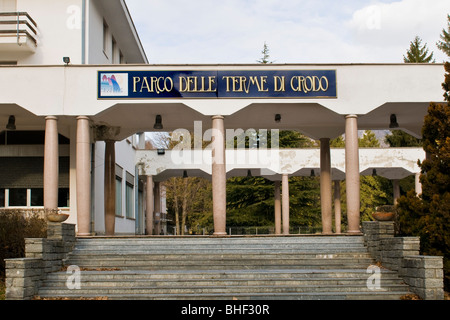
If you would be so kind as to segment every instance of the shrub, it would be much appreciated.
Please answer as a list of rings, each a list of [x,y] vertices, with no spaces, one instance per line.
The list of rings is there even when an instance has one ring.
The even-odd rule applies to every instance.
[[[0,278],[4,278],[5,274],[5,264],[4,259],[25,257],[25,238],[41,238],[46,237],[46,232],[47,226],[46,221],[42,218],[38,212],[25,212],[19,209],[17,210],[6,210],[0,210]]]

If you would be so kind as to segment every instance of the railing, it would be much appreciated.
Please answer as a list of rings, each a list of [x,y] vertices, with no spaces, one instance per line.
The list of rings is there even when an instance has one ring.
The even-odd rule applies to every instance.
[[[37,44],[37,25],[35,21],[31,18],[27,12],[0,12],[0,37],[4,36],[15,35],[17,39],[17,44],[21,45],[20,41],[20,37],[23,36],[29,37],[33,41],[36,46]]]
[[[248,226],[246,227],[227,227],[227,235],[275,235],[275,226]],[[323,231],[321,227],[297,226],[290,226],[289,231],[289,235],[315,234],[319,234]],[[186,232],[185,235],[210,235],[214,232],[213,228],[203,227],[198,226],[196,229],[190,232]],[[176,234],[175,227],[173,226],[168,226],[167,229],[170,234]]]

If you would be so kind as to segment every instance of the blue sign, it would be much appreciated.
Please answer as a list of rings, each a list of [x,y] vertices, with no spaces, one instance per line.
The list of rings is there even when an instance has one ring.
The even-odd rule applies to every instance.
[[[98,99],[140,99],[175,98],[293,98],[337,98],[336,70],[315,70],[245,71],[238,70],[234,71],[98,71]]]

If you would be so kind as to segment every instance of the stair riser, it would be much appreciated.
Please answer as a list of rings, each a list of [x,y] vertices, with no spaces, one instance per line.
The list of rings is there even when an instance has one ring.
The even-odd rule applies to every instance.
[[[131,288],[109,288],[73,289],[80,292],[75,293],[77,294],[84,295],[91,294],[89,295],[105,296],[109,294],[166,294],[183,294],[187,295],[204,294],[212,294],[259,293],[271,293],[275,294],[280,293],[303,293],[310,292],[312,288],[308,287],[260,286],[253,287],[247,286],[243,286],[231,287],[207,287],[185,288],[139,288],[135,287]],[[374,291],[369,289],[365,286],[332,286],[328,285],[323,287],[318,286],[313,288],[314,292],[318,293],[323,292],[370,292]],[[43,289],[40,292],[41,295],[50,294],[69,294],[71,290],[67,289]],[[382,287],[379,291],[386,292],[404,290],[404,286],[393,286],[389,287]]]
[[[80,273],[80,279],[85,282],[104,281],[121,281],[125,282],[140,281],[177,281],[181,282],[198,281],[232,280],[257,281],[270,281],[289,280],[304,281],[315,280],[338,281],[347,281],[351,280],[360,281],[366,281],[370,275],[366,273],[352,273],[336,274],[335,272],[316,274],[306,273],[302,274],[280,273],[273,274],[269,273],[247,273],[243,274],[237,273],[229,273],[219,272],[215,274],[206,273],[202,274],[180,273],[171,273],[149,274],[145,276],[141,275],[124,275],[120,273],[109,273],[105,271],[94,274],[90,274]],[[48,276],[48,281],[55,282],[65,282],[72,273],[55,273]],[[381,281],[388,281],[390,280],[399,281],[398,275],[390,274],[380,274]]]
[[[371,292],[366,283],[373,274],[366,269],[375,262],[368,253],[362,236],[337,237],[297,237],[181,238],[89,238],[78,239],[75,248],[65,261],[65,265],[76,265],[82,268],[102,271],[82,271],[79,275],[81,289],[69,290],[65,283],[73,273],[61,272],[50,274],[39,292],[39,296],[96,297],[106,296],[111,299],[222,299],[330,299],[397,299],[408,292],[407,288],[394,272],[381,271],[380,278],[381,290]]]
[[[367,279],[356,279],[340,280],[334,279],[312,280],[278,280],[274,279],[262,280],[205,280],[201,281],[197,280],[171,281],[166,280],[152,281],[144,280],[129,282],[131,281],[103,281],[82,279],[80,282],[81,288],[85,289],[92,288],[106,288],[110,287],[119,288],[162,288],[181,287],[191,289],[194,287],[213,287],[236,286],[291,286],[295,287],[310,286],[324,287],[329,286],[365,286],[367,283]],[[44,289],[59,288],[66,288],[66,281],[47,281]],[[398,284],[398,280],[392,279],[380,279],[380,288],[396,286],[403,287]]]

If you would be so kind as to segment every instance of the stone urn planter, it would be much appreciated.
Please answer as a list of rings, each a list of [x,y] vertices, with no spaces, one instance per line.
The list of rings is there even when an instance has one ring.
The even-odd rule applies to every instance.
[[[46,217],[49,222],[63,222],[68,219],[69,215],[70,214],[64,214],[59,211],[56,209],[54,210],[46,210]]]
[[[384,205],[376,208],[376,212],[375,212],[372,214],[373,218],[377,221],[393,221],[395,216],[395,207],[392,205]]]

